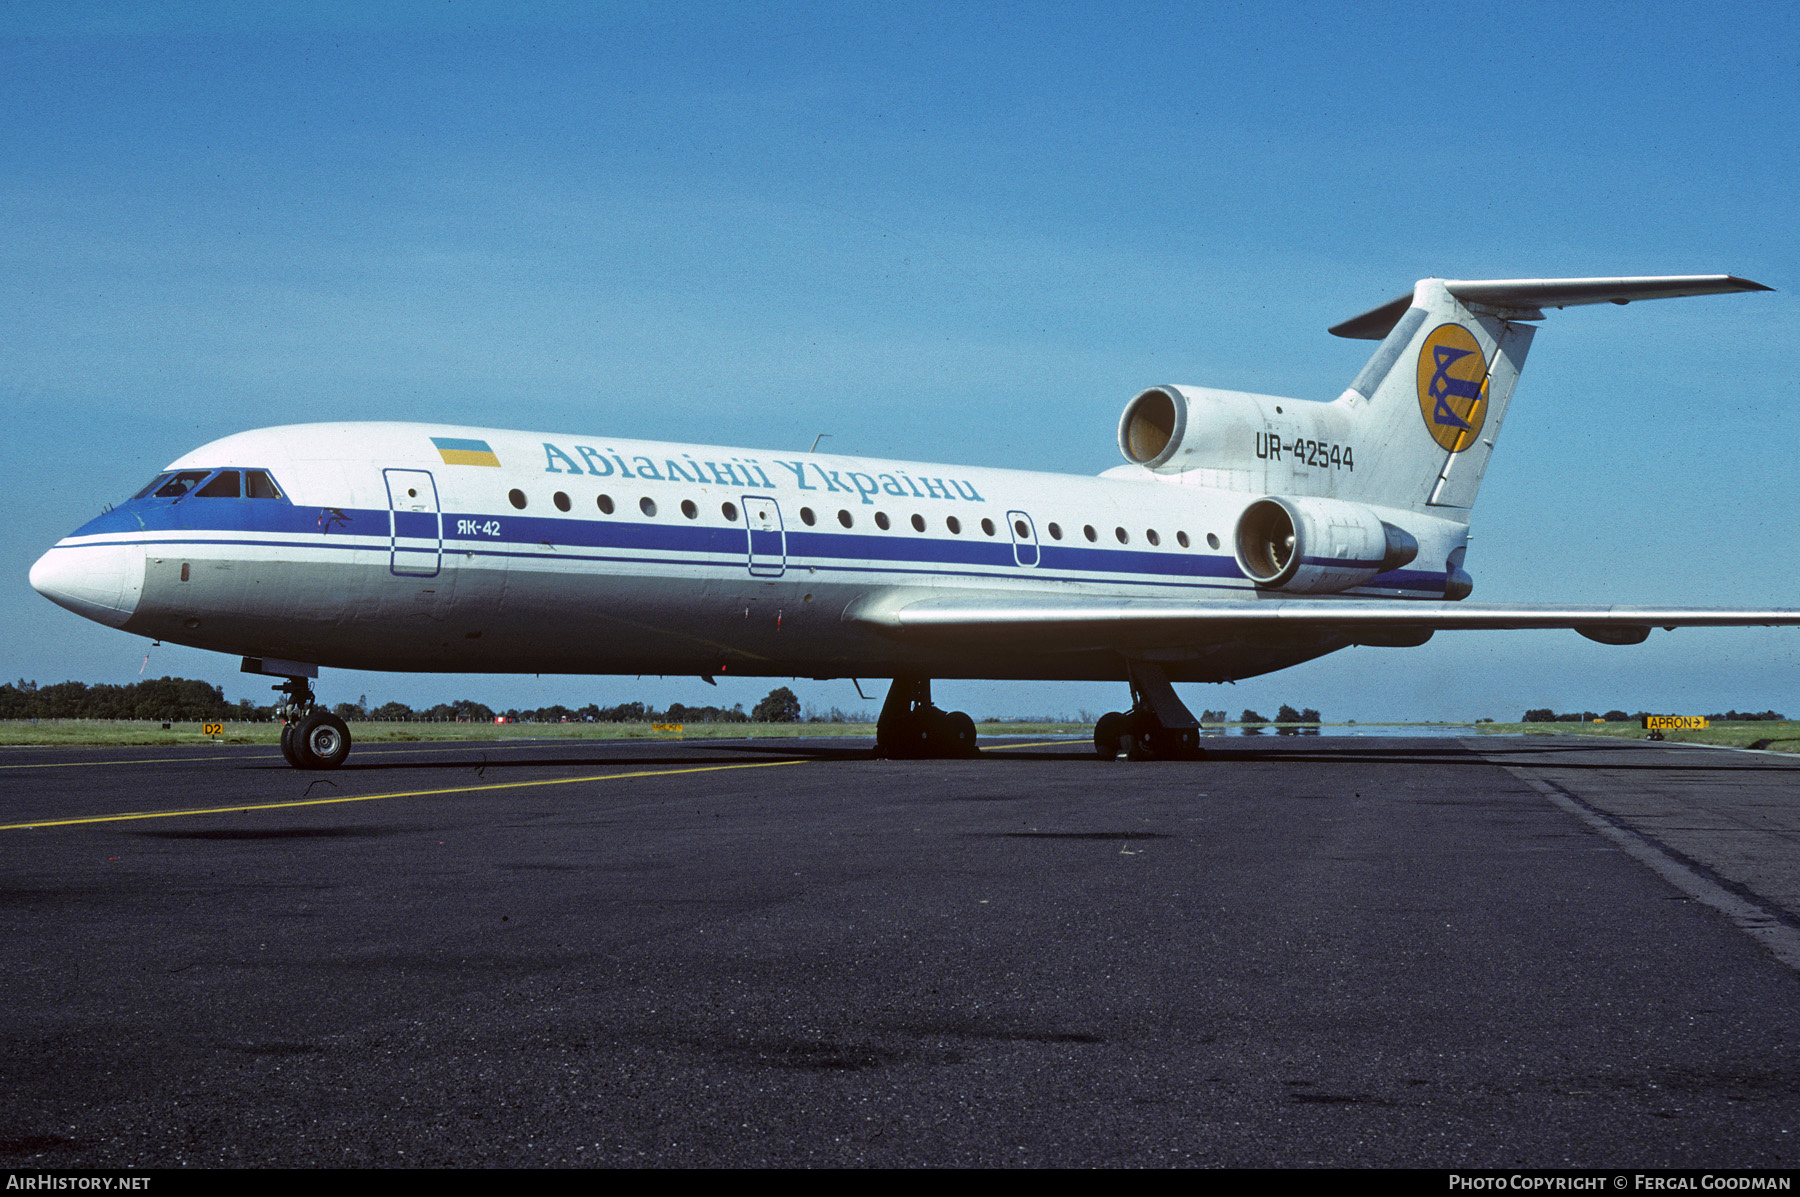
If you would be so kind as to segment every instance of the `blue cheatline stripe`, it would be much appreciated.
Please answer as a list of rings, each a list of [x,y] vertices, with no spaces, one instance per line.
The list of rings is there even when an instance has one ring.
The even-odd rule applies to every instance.
[[[721,557],[700,558],[634,555],[630,556],[555,551],[543,552],[450,546],[445,551],[487,559],[735,570],[745,565],[747,558],[736,551]],[[338,538],[286,541],[229,538],[198,540],[166,538],[133,540],[129,543],[199,549],[222,546],[337,552],[387,552],[390,542]],[[915,567],[861,563],[852,558],[848,564],[816,564],[788,562],[789,568],[811,568],[825,573],[1014,580],[1026,576],[1016,566],[1002,572],[947,568],[941,565]],[[1246,581],[1196,582],[1165,578],[1121,576],[1093,570],[1094,576],[1070,578],[1062,574],[1038,572],[1045,580],[1066,580],[1108,585],[1168,589],[1247,592],[1253,589]],[[1385,574],[1360,588],[1415,589],[1425,598],[1442,595],[1443,577],[1415,574],[1426,582],[1413,588]]]
[[[393,517],[394,521],[394,535],[399,537],[436,539],[439,535],[438,516],[434,513],[395,512]]]
[[[785,531],[787,567],[808,566],[839,572],[942,574],[966,577],[1021,578],[1031,576],[1089,575],[1085,580],[1138,585],[1244,588],[1242,576],[1231,556],[1040,543],[1041,564],[1028,570],[1015,563],[1011,539],[929,537],[795,529]],[[666,522],[445,512],[440,516],[444,550],[523,559],[608,561],[715,567],[747,559],[747,534],[744,526],[723,527]],[[229,544],[281,548],[365,550],[385,548],[394,533],[388,509],[297,507],[282,499],[135,500],[82,526],[72,536],[127,534],[144,544]],[[1397,570],[1373,578],[1366,586],[1441,594],[1446,575],[1429,571]],[[179,537],[140,537],[147,533],[204,533],[282,534],[307,538],[299,542],[228,538],[193,541]],[[399,513],[402,537],[436,538],[432,513]],[[570,553],[583,549],[662,554],[658,559]],[[533,552],[540,544],[564,551]],[[458,529],[491,529],[493,536]],[[698,553],[725,560],[694,558]]]

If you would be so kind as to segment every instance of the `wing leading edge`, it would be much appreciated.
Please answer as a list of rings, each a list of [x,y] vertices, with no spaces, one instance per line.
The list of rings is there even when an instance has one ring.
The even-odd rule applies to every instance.
[[[1122,649],[1156,646],[1172,647],[1239,636],[1295,634],[1313,636],[1343,635],[1353,641],[1403,643],[1406,637],[1444,630],[1571,629],[1604,643],[1637,643],[1655,627],[1800,626],[1800,609],[1697,608],[1632,606],[1550,606],[1378,600],[1279,600],[1184,602],[1175,600],[1017,597],[883,599],[860,604],[846,615],[854,623],[906,639],[1007,641],[1034,644],[1044,651],[1077,650],[1115,644]]]

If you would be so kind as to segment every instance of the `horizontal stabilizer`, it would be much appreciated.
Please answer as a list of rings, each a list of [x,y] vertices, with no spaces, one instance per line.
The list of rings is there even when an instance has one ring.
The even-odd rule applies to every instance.
[[[1728,275],[1556,279],[1446,280],[1443,286],[1461,302],[1531,313],[1543,308],[1610,302],[1621,305],[1638,300],[1768,290],[1772,288],[1749,280]],[[1414,301],[1411,293],[1329,328],[1331,334],[1345,338],[1379,340],[1387,335]]]

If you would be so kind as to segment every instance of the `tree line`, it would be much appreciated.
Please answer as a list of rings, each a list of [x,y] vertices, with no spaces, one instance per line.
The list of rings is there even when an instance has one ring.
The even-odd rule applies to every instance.
[[[181,722],[234,721],[243,723],[276,719],[276,704],[259,705],[247,699],[228,703],[221,688],[199,680],[165,677],[124,685],[65,682],[42,686],[23,679],[0,686],[0,719],[103,719]],[[499,717],[511,722],[650,722],[685,723],[796,722],[801,718],[800,702],[790,689],[780,686],[746,712],[741,703],[728,708],[673,703],[661,710],[639,701],[604,707],[592,703],[576,709],[557,704],[534,709],[507,708],[501,712],[469,698],[418,709],[396,701],[369,707],[366,697],[334,705],[334,713],[347,721],[424,722],[493,722]]]
[[[165,677],[124,685],[65,682],[42,686],[21,678],[17,683],[0,685],[0,719],[134,719],[176,721],[250,720],[269,717],[259,712],[268,710],[249,702],[227,703],[221,688],[198,680]]]
[[[1317,709],[1309,708],[1298,710],[1287,704],[1282,704],[1274,718],[1270,719],[1251,709],[1242,710],[1237,722],[1244,724],[1319,724],[1323,720]],[[1232,721],[1225,710],[1204,710],[1200,717],[1200,723],[1226,723]]]

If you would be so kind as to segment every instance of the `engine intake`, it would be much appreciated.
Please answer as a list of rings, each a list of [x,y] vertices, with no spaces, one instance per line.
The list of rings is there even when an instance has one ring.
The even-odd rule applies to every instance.
[[[1333,593],[1361,585],[1378,575],[1411,562],[1420,550],[1416,539],[1406,531],[1384,521],[1367,507],[1339,500],[1303,497],[1295,498],[1271,496],[1252,503],[1239,518],[1235,538],[1236,558],[1241,571],[1261,588],[1297,594]]]
[[[1178,390],[1166,387],[1154,387],[1142,392],[1129,403],[1122,414],[1119,431],[1120,448],[1127,460],[1153,469],[1164,464],[1173,456],[1184,440],[1188,413],[1188,401]]]

